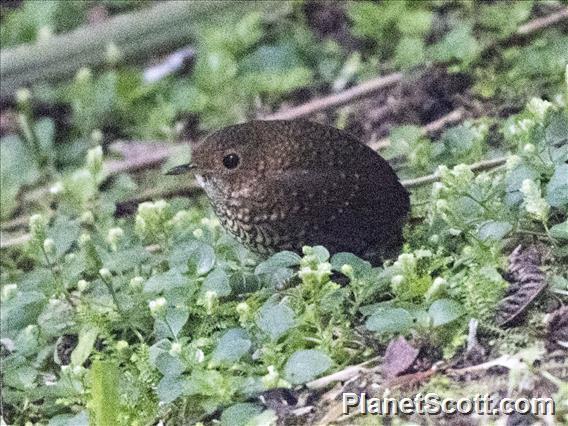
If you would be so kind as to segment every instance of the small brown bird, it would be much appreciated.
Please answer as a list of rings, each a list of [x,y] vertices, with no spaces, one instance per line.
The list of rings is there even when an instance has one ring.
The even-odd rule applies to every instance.
[[[300,251],[303,245],[323,245],[331,252],[350,252],[378,264],[383,259],[397,253],[402,243],[402,228],[409,210],[409,195],[388,163],[380,156],[348,133],[335,128],[303,120],[282,121],[254,121],[227,127],[210,135],[193,149],[192,163],[176,167],[167,174],[179,174],[192,170],[203,187],[223,226],[251,250],[264,255],[283,250]]]

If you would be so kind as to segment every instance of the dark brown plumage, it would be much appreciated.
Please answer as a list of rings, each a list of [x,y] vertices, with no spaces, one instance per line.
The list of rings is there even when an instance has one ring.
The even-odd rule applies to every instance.
[[[303,120],[291,121],[254,121],[225,128],[210,135],[193,149],[192,164],[175,168],[172,175],[192,169],[203,187],[224,227],[254,252],[266,254],[281,250],[300,251],[303,245],[324,245],[332,252],[351,252],[378,264],[383,257],[395,254],[402,242],[402,228],[409,210],[409,196],[389,164],[375,152],[347,133],[331,127]]]

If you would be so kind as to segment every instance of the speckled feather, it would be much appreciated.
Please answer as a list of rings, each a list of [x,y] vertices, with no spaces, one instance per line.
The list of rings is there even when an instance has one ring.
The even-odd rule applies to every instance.
[[[374,262],[397,251],[402,241],[401,230],[409,210],[409,196],[389,164],[375,152],[347,133],[334,128],[302,120],[284,121],[254,121],[225,128],[212,134],[194,148],[192,159],[195,171],[224,227],[253,251],[266,254],[281,250],[300,250],[303,245],[323,244],[332,252],[349,251]],[[223,158],[230,154],[237,154],[240,160],[239,166],[231,170],[224,167]]]

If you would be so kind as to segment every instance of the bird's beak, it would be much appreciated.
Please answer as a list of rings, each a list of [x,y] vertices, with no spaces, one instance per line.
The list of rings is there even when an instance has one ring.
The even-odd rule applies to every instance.
[[[178,175],[186,173],[195,168],[195,165],[188,163],[189,164],[184,164],[173,167],[173,168],[166,172],[166,175]]]

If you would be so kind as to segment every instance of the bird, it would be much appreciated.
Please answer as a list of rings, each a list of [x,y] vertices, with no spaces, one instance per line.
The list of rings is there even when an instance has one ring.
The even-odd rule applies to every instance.
[[[204,190],[223,227],[251,251],[265,257],[279,251],[287,250],[301,253],[303,246],[323,245],[330,253],[349,252],[378,266],[399,252],[403,242],[403,228],[410,209],[409,194],[387,161],[348,132],[333,127],[302,119],[294,120],[256,120],[226,127],[212,133],[192,148],[191,162],[173,168],[166,174],[175,175],[192,172]]]

